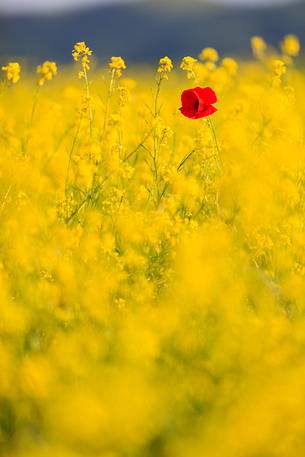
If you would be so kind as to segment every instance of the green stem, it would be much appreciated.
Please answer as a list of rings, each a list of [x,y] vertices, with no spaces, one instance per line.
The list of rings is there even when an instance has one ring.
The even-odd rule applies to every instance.
[[[152,134],[153,130],[152,128],[144,137],[142,141],[129,153],[124,157],[123,162],[124,162],[130,159],[144,144],[150,136]]]
[[[218,143],[214,126],[211,118],[209,117],[207,117],[207,121],[209,126],[212,133],[213,138],[216,150],[217,150],[217,158],[218,168],[221,170],[223,170],[223,165],[221,157],[220,149]]]
[[[158,207],[160,200],[159,184],[158,165],[158,141],[156,133],[156,127],[154,124],[153,131],[153,158],[153,170],[156,189],[157,204],[156,206]],[[154,113],[153,117],[155,122],[159,113],[158,112],[158,101],[160,93],[162,79],[162,75],[161,73],[159,77],[157,80],[157,85],[154,104]]]
[[[22,148],[22,152],[24,156],[26,153],[29,140],[30,136],[30,131],[31,131],[37,107],[39,91],[40,90],[40,86],[37,84],[34,95],[31,113],[30,118],[27,129],[27,131]]]
[[[90,140],[92,137],[92,130],[93,116],[91,103],[90,96],[89,82],[88,79],[87,71],[84,67],[84,75],[86,91],[86,95],[89,108],[89,128]]]
[[[161,85],[162,79],[161,73],[160,76],[157,81],[157,86],[155,98],[154,109],[154,118],[156,118],[158,114],[158,100],[160,92]]]
[[[40,90],[40,86],[37,84],[35,92],[34,97],[32,108],[30,120],[30,124],[29,122],[30,127],[32,126],[36,110],[37,106],[39,90]]]
[[[195,151],[195,150],[194,148],[191,152],[186,155],[177,168],[177,171],[181,171],[180,170],[188,159],[190,158]]]
[[[115,69],[112,69],[110,82],[107,95],[106,106],[104,122],[103,129],[103,135],[104,135],[108,122],[109,111],[110,107],[110,101],[112,96],[114,83],[115,77]]]
[[[69,156],[67,170],[65,182],[65,193],[67,199],[67,195],[69,180],[70,171],[72,158],[75,147],[79,134],[81,125],[82,117],[80,117],[77,128],[75,132],[75,133],[70,151]]]

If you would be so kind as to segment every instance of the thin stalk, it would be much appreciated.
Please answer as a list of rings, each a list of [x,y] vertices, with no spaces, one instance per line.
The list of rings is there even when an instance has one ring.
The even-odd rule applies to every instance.
[[[207,121],[209,126],[212,133],[213,138],[215,147],[217,152],[217,158],[218,168],[221,170],[223,170],[223,165],[221,157],[220,150],[218,143],[214,126],[211,118],[209,117],[207,117]]]
[[[181,162],[177,168],[177,171],[181,171],[180,170],[188,159],[190,158],[195,151],[195,149],[194,149],[188,153]]]
[[[156,133],[156,127],[154,124],[153,133],[153,171],[156,189],[157,203],[157,207],[158,207],[160,200],[159,182],[158,169],[158,141]],[[162,75],[160,74],[159,78],[157,80],[157,85],[154,104],[154,120],[155,122],[158,115],[158,100],[159,98],[162,79]]]
[[[75,133],[70,151],[69,156],[67,170],[65,182],[65,194],[67,198],[67,195],[69,180],[70,171],[72,158],[76,143],[79,135],[82,119],[82,117],[80,117]]]
[[[40,90],[40,87],[37,83],[36,89],[34,95],[33,103],[32,108],[30,120],[30,124],[29,122],[30,127],[32,126],[36,110],[37,106],[38,99],[38,95]]]
[[[86,91],[86,95],[88,103],[89,109],[89,126],[90,140],[92,137],[92,130],[93,116],[91,103],[90,96],[90,91],[88,78],[87,71],[84,67],[84,75]]]
[[[161,85],[162,79],[161,73],[160,76],[157,81],[157,86],[155,98],[154,109],[154,118],[156,118],[158,114],[158,100],[160,92]]]
[[[113,92],[114,85],[115,79],[115,69],[112,69],[111,74],[110,84],[109,84],[107,96],[105,114],[104,121],[102,133],[99,139],[101,143],[103,137],[104,137],[108,122],[109,113],[110,107],[110,102]],[[97,171],[93,174],[91,190],[92,188],[92,191],[94,187],[96,182],[97,175]],[[98,168],[99,163],[95,164]]]
[[[3,211],[8,197],[10,192],[11,192],[11,190],[13,186],[13,184],[11,183],[8,188],[2,200],[0,209],[0,213],[1,215]]]
[[[47,166],[57,152],[60,147],[62,143],[66,137],[74,127],[74,123],[73,125],[69,125],[58,139],[54,147],[54,148],[46,159],[44,165],[45,166]]]
[[[37,83],[36,88],[34,94],[33,102],[32,107],[30,118],[27,129],[26,137],[25,137],[22,149],[23,154],[27,153],[26,152],[30,136],[30,132],[33,124],[34,118],[36,112],[38,101],[38,97],[40,89],[40,87]]]
[[[130,158],[141,148],[150,136],[152,134],[153,130],[152,128],[145,136],[141,142],[129,153],[124,157],[123,162],[127,161]]]
[[[103,134],[104,134],[108,123],[108,119],[110,106],[110,101],[112,96],[114,83],[115,77],[115,69],[112,69],[111,76],[111,78],[108,90],[106,104],[105,115],[103,129]]]
[[[98,185],[94,188],[93,186],[91,189],[85,197],[78,206],[69,217],[66,218],[66,223],[69,224],[85,205],[88,202],[92,200],[94,196],[94,192],[97,192],[100,188],[102,186]]]

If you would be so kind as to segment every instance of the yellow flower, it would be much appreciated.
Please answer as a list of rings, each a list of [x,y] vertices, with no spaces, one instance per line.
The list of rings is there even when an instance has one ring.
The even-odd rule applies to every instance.
[[[187,56],[182,59],[180,66],[181,69],[187,72],[187,78],[190,79],[196,79],[195,70],[195,66],[198,61],[194,58],[190,56]]]
[[[110,61],[109,66],[110,69],[115,71],[116,76],[119,77],[122,75],[122,70],[126,69],[126,65],[124,60],[122,57],[118,56],[113,56]]]
[[[43,86],[46,81],[50,81],[57,73],[57,65],[55,62],[51,61],[45,61],[45,62],[37,67],[37,73],[39,77],[37,82],[39,86]]]
[[[17,83],[20,79],[21,67],[19,63],[15,62],[9,62],[6,66],[2,66],[2,70],[5,74],[6,72],[6,77],[9,82],[13,84]]]
[[[288,56],[295,57],[299,54],[300,50],[300,43],[298,38],[294,35],[286,35],[281,43],[281,49],[283,53],[284,54]]]
[[[167,56],[165,56],[159,60],[159,66],[157,70],[157,72],[163,74],[163,77],[167,79],[167,77],[168,77],[166,73],[169,73],[173,68],[173,64],[171,59]]]
[[[92,50],[88,47],[84,41],[82,42],[77,42],[74,46],[72,52],[73,59],[76,61],[80,61],[82,67],[82,71],[78,73],[80,78],[84,78],[86,77],[86,73],[90,68],[90,61],[89,56],[93,55],[92,54]]]
[[[235,59],[229,57],[222,59],[222,64],[225,69],[230,76],[235,76],[237,72],[238,68],[238,65]]]
[[[199,55],[199,58],[204,61],[217,62],[219,58],[218,52],[214,48],[208,47],[206,48],[204,48]]]
[[[77,42],[74,46],[72,53],[72,55],[75,61],[79,61],[81,57],[86,56],[84,55],[88,56],[92,55],[92,50],[88,47],[84,41],[82,42]]]
[[[256,57],[261,58],[265,52],[267,48],[267,47],[266,43],[262,37],[258,36],[253,36],[251,40],[251,44],[252,50],[253,53]]]
[[[180,66],[181,69],[187,71],[192,71],[197,61],[198,60],[190,56],[187,56],[183,58],[181,63]]]
[[[215,70],[216,68],[216,66],[214,62],[208,61],[204,64],[208,71],[209,72],[211,72]]]
[[[275,76],[280,77],[286,73],[287,69],[286,65],[285,64],[282,60],[278,59],[276,59],[272,61],[272,69]]]

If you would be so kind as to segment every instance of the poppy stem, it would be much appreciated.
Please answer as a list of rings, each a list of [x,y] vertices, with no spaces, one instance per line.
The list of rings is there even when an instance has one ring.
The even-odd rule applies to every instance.
[[[217,159],[219,169],[221,170],[223,169],[223,165],[221,157],[220,150],[218,143],[214,126],[212,121],[210,117],[207,117],[207,121],[209,126],[212,133],[213,138],[216,150],[217,150],[217,155],[218,161]]]

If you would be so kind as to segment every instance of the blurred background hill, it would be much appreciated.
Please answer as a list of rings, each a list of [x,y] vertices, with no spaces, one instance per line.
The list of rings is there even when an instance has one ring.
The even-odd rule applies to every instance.
[[[36,11],[22,9],[11,11],[0,7],[0,58],[16,58],[30,57],[35,60],[53,59],[60,62],[70,62],[71,48],[74,42],[85,40],[101,60],[107,59],[112,55],[123,55],[129,63],[146,62],[154,62],[161,56],[167,54],[177,60],[186,54],[196,55],[203,47],[212,46],[218,49],[222,54],[247,56],[250,52],[249,45],[250,36],[261,35],[270,43],[276,45],[286,33],[295,33],[305,44],[305,1],[300,1],[269,5],[261,1],[251,5],[245,0],[235,0],[234,7],[228,0],[223,3],[216,1],[212,3],[196,0],[182,1],[170,0],[164,1],[154,0],[114,3],[110,0],[102,4],[93,4],[89,3],[71,8],[55,10],[51,13],[40,8]]]

